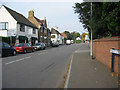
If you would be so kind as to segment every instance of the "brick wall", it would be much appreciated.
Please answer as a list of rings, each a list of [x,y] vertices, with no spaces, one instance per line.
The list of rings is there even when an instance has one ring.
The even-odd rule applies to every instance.
[[[112,56],[111,58],[112,54],[111,52],[110,54],[110,49],[115,48],[113,49],[120,50],[120,36],[118,36],[116,37],[105,38],[93,40],[93,55],[97,60],[101,62],[105,65],[111,69],[111,60]],[[114,71],[114,72],[116,72],[114,73],[120,74],[120,70],[119,68],[118,70],[118,65],[120,69],[120,67],[120,55],[115,55]]]

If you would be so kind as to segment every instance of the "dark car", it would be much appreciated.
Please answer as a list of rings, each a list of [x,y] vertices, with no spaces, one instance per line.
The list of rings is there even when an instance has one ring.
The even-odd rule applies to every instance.
[[[33,47],[28,43],[21,43],[14,46],[14,47],[18,53],[23,53],[30,52],[34,52],[34,47]]]
[[[16,55],[16,49],[14,48],[8,44],[4,42],[0,42],[0,57],[4,56],[15,55]]]

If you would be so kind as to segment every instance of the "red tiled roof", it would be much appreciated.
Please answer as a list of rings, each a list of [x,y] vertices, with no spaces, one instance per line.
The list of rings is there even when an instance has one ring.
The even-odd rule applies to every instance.
[[[65,37],[66,38],[68,37],[64,34],[66,33],[61,33],[61,35]]]

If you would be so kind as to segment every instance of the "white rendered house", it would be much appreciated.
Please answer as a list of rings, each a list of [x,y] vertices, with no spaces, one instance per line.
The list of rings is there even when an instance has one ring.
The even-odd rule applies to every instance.
[[[57,28],[53,27],[52,29],[51,27],[51,42],[53,43],[58,42],[56,43],[60,43],[60,33],[59,33]]]
[[[30,43],[30,44],[34,42],[35,43],[37,41],[38,37],[38,33],[37,29],[38,30],[36,26],[34,25],[26,18],[21,14],[3,5],[0,7],[0,36],[5,37],[10,37],[15,36],[16,38],[16,42],[14,43],[22,43],[20,42]]]

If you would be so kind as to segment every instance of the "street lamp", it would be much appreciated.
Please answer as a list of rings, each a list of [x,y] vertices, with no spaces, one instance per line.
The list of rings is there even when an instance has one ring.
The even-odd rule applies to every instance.
[[[91,45],[90,52],[91,59],[93,59],[93,47],[92,34],[92,27],[90,28],[91,30],[91,43],[90,47]],[[92,19],[92,1],[91,3],[91,21]]]

